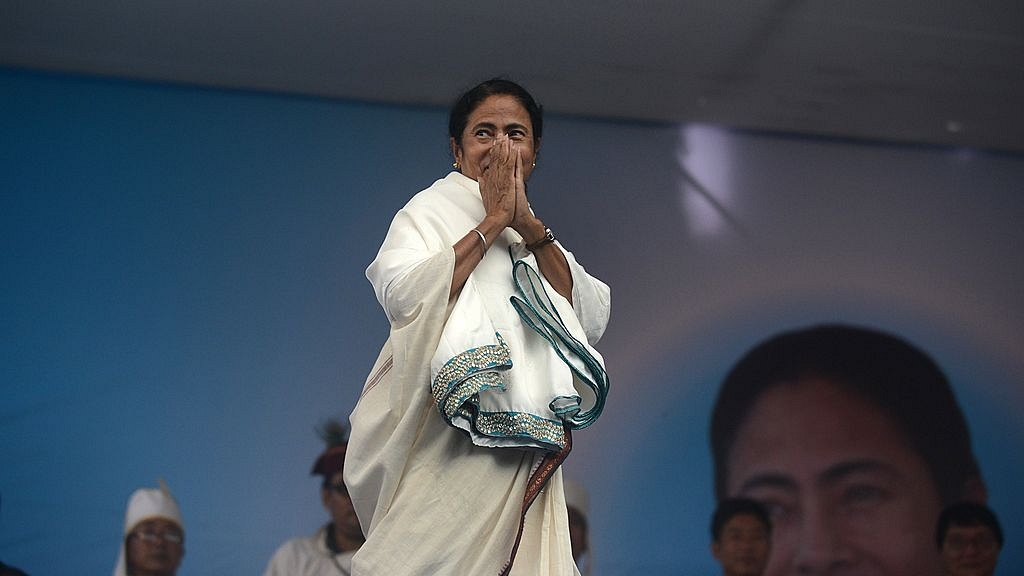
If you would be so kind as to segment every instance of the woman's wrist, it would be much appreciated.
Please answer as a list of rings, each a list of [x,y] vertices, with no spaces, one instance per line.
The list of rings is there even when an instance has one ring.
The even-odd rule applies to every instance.
[[[548,228],[544,228],[544,235],[534,242],[528,242],[526,245],[526,249],[533,252],[543,247],[553,243],[555,239],[553,232]]]
[[[535,218],[533,222],[523,229],[519,231],[527,247],[535,245],[539,243],[543,243],[547,237],[549,231],[542,221]]]
[[[484,240],[488,246],[491,246],[504,228],[498,220],[490,217],[485,217],[473,230],[482,235]]]

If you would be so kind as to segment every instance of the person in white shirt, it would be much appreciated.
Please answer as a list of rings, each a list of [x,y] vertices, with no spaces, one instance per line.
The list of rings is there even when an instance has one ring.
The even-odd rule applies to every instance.
[[[277,549],[265,569],[264,576],[350,576],[352,557],[365,540],[343,479],[344,462],[347,449],[347,430],[343,424],[330,420],[321,430],[321,434],[328,445],[325,451],[319,455],[313,466],[311,474],[323,477],[320,494],[323,505],[330,515],[331,521],[319,528],[312,536],[294,538],[286,542]]]

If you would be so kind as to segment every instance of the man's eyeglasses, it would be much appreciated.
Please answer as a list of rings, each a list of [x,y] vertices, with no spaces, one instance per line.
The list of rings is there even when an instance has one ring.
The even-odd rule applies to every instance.
[[[995,538],[989,534],[980,534],[970,538],[959,536],[950,536],[946,538],[945,547],[954,553],[962,553],[966,551],[969,545],[979,552],[986,553],[991,552],[996,548],[998,544]]]
[[[144,542],[154,543],[162,540],[162,541],[173,544],[181,544],[183,540],[183,535],[176,532],[164,532],[142,531],[135,531],[129,534],[130,536],[135,537]]]

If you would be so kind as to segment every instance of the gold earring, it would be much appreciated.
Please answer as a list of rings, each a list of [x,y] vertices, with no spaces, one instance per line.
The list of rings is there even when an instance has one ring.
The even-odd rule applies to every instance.
[[[452,167],[455,169],[459,169],[459,165],[458,161],[456,161],[452,163]]]

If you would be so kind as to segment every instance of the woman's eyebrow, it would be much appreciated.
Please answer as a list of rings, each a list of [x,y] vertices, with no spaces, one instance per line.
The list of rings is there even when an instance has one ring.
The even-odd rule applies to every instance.
[[[498,129],[498,126],[492,122],[488,121],[482,121],[477,123],[472,126],[473,129],[487,128],[492,129]],[[528,132],[529,128],[525,125],[517,122],[513,122],[505,125],[504,128],[505,130],[512,129],[521,129]]]
[[[819,476],[819,483],[824,484],[833,484],[845,479],[854,474],[866,473],[881,474],[893,479],[898,479],[902,476],[896,468],[884,461],[871,458],[863,458],[839,463],[828,468]]]
[[[781,473],[772,472],[756,474],[744,480],[740,487],[739,493],[746,493],[747,491],[762,488],[772,488],[785,490],[794,492],[798,490],[797,482],[791,476]]]

